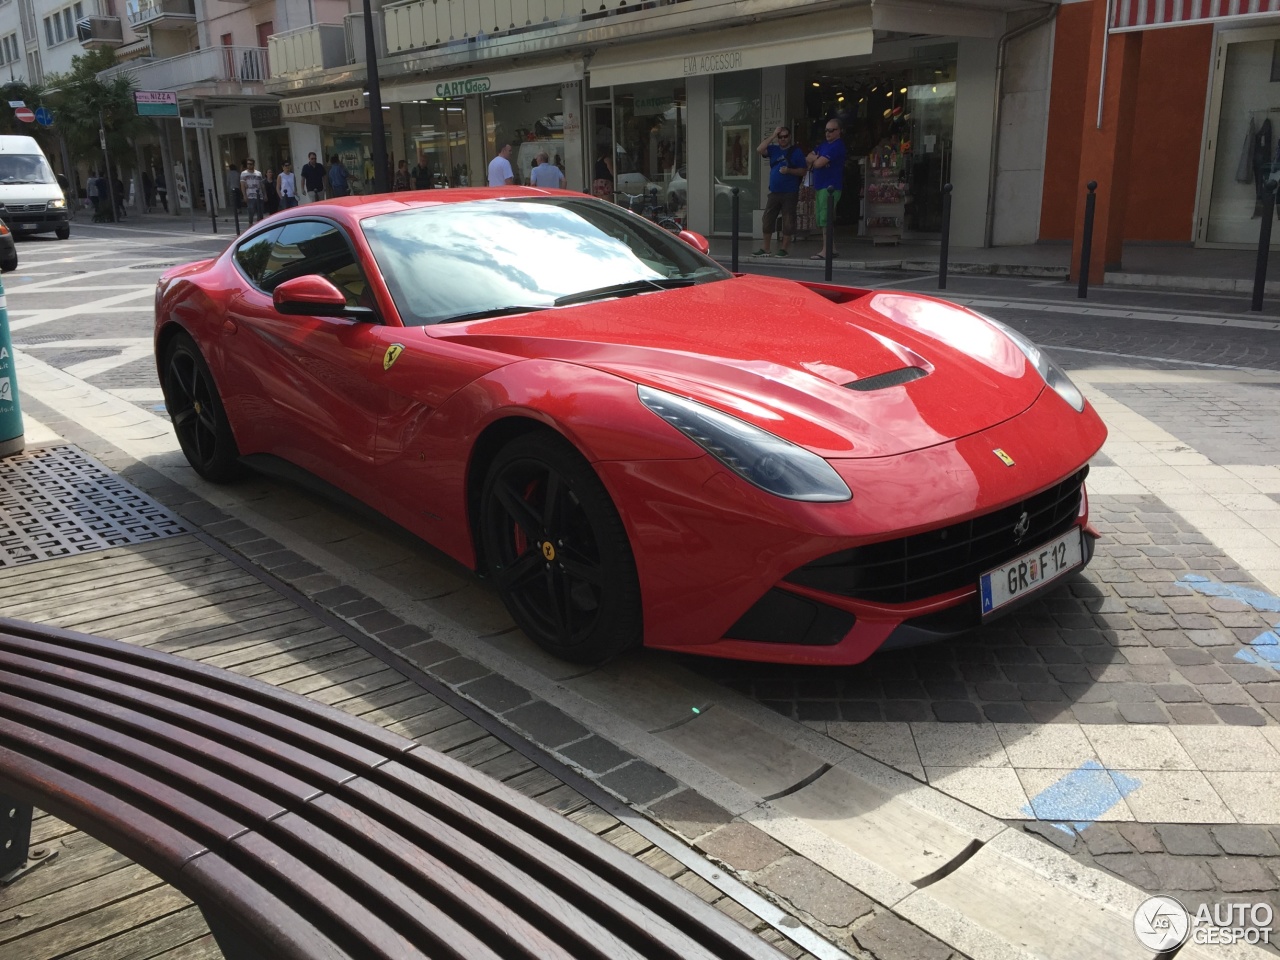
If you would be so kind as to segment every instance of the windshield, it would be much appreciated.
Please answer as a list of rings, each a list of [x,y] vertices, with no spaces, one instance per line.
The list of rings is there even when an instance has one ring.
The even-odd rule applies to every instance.
[[[56,183],[55,178],[43,155],[37,154],[0,154],[0,183]]]
[[[571,305],[593,299],[646,294],[671,287],[727,279],[732,275],[672,234],[619,207],[596,200],[552,197],[485,200],[418,208],[365,219],[361,225],[405,325],[424,325]]]

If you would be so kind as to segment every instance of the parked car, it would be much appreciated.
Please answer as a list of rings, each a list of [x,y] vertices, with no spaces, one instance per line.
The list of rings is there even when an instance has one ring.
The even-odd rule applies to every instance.
[[[578,194],[513,188],[454,190],[424,198],[347,197],[283,211],[240,237],[220,255],[165,272],[156,291],[155,347],[160,381],[181,447],[196,472],[212,481],[230,481],[248,464],[272,461],[356,497],[491,580],[516,622],[544,649],[569,660],[598,663],[638,645],[762,661],[852,664],[878,650],[969,630],[1057,586],[1093,556],[1084,477],[1107,432],[1095,411],[1044,351],[1007,326],[964,307],[923,295],[730,273],[707,256],[707,240],[688,231],[675,236],[617,206]]]
[[[54,233],[59,240],[70,237],[70,219],[64,194],[37,142],[29,136],[0,135],[0,219],[9,230],[17,234]]]
[[[687,182],[685,168],[679,168],[667,185],[666,198],[668,208],[674,212],[683,209],[687,203]],[[714,182],[714,193],[715,215],[730,216],[732,199],[732,188],[716,178]]]

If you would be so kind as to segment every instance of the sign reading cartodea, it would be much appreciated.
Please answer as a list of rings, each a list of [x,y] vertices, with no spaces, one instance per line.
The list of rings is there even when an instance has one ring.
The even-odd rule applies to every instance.
[[[1165,896],[1147,898],[1139,907],[1134,918],[1134,931],[1139,941],[1148,949],[1162,953],[1180,947],[1189,939],[1198,944],[1271,943],[1272,926],[1274,911],[1269,904],[1262,902],[1252,904],[1236,903],[1208,905],[1202,903],[1194,915],[1190,914],[1176,898]]]
[[[491,81],[489,77],[473,77],[462,80],[438,82],[435,86],[435,96],[440,97],[454,97],[490,91]]]

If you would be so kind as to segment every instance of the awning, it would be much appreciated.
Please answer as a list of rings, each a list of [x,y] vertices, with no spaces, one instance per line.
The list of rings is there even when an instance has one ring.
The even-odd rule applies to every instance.
[[[870,54],[873,47],[872,14],[869,5],[826,11],[821,18],[804,17],[770,21],[713,32],[607,48],[598,52],[589,63],[590,86],[597,87],[736,71]]]
[[[1280,0],[1115,0],[1110,32],[1121,32],[1231,20],[1232,21],[1280,14]]]

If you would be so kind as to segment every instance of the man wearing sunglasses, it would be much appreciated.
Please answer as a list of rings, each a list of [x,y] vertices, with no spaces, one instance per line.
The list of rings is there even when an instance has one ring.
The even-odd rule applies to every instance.
[[[823,243],[822,250],[809,258],[813,260],[823,260],[827,257],[826,238],[828,195],[833,196],[832,208],[838,203],[842,192],[845,158],[845,149],[840,122],[835,117],[826,121],[824,128],[824,141],[808,155],[806,159],[812,172],[812,181],[815,192],[815,209],[817,226],[822,230]],[[832,257],[839,256],[833,249]]]
[[[795,216],[800,183],[807,169],[802,151],[792,142],[789,128],[780,126],[758,145],[757,154],[768,159],[770,166],[769,191],[762,217],[762,247],[755,252],[755,256],[770,256],[770,245],[779,214],[782,220],[782,234],[778,257],[789,256],[789,245],[795,232]]]

